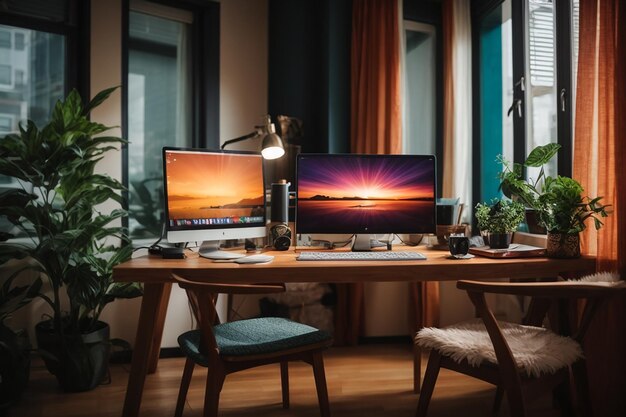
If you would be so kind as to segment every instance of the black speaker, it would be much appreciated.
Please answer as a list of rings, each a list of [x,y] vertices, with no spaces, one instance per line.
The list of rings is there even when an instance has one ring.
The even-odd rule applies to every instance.
[[[269,244],[277,250],[287,250],[291,244],[291,238],[292,234],[288,224],[289,184],[286,180],[279,180],[278,183],[272,183],[271,188],[271,207],[270,211],[271,225],[269,231]]]
[[[292,236],[291,231],[288,225],[282,223],[278,223],[270,228],[270,241],[274,249],[282,251],[283,250],[287,250],[291,245],[291,240]]]

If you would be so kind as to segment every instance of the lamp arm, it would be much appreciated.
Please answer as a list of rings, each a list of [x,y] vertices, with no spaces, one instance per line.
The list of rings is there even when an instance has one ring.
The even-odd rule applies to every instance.
[[[251,138],[258,136],[259,136],[259,131],[255,131],[243,136],[242,136],[232,139],[226,141],[221,145],[221,149],[224,149],[227,145],[245,140]]]

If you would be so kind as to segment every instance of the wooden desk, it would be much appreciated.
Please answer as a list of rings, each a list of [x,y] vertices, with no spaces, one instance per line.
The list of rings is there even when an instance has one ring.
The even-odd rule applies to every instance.
[[[242,265],[231,263],[217,263],[192,255],[186,259],[163,259],[155,257],[136,258],[114,267],[113,280],[121,282],[144,282],[144,291],[123,412],[123,417],[138,417],[145,377],[156,370],[167,307],[170,295],[173,271],[188,278],[216,282],[251,283],[294,282],[324,282],[329,283],[419,281],[471,279],[480,280],[499,278],[511,278],[516,279],[558,276],[565,273],[582,274],[595,272],[595,259],[587,257],[570,260],[539,258],[493,259],[477,257],[469,260],[449,260],[447,251],[432,251],[424,247],[414,248],[398,246],[399,250],[418,250],[427,256],[427,260],[407,261],[296,261],[296,251],[265,252],[276,257],[271,263],[263,264]]]

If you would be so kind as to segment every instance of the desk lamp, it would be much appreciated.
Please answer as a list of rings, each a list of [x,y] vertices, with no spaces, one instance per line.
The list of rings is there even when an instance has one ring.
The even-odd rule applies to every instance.
[[[279,158],[283,156],[285,152],[282,140],[276,133],[275,127],[273,123],[271,123],[271,117],[268,115],[265,116],[265,125],[255,126],[255,131],[240,137],[228,140],[221,145],[221,149],[224,149],[227,145],[249,139],[263,136],[261,153],[264,159],[270,160]]]

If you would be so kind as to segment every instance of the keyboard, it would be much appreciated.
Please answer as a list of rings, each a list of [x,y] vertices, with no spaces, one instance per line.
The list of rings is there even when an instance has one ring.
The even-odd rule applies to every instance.
[[[426,256],[421,253],[412,251],[377,251],[355,252],[345,252],[327,251],[323,252],[303,251],[298,255],[297,260],[304,261],[338,261],[342,260],[351,261],[391,261],[414,260],[423,260],[427,259]]]

